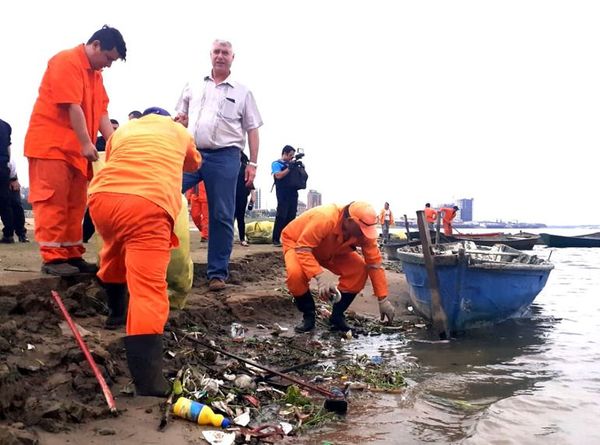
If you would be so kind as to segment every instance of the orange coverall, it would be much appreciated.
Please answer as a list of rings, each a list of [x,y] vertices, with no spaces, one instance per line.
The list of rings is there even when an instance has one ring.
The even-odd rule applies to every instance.
[[[455,209],[448,207],[440,208],[438,211],[442,213],[442,218],[444,233],[445,235],[450,236],[452,235],[452,222],[455,217],[457,213]]]
[[[371,279],[375,295],[381,299],[388,295],[387,282],[382,264],[382,257],[375,239],[361,239],[351,238],[345,241],[342,233],[343,207],[332,204],[313,208],[303,213],[287,225],[281,234],[287,277],[287,285],[290,292],[294,297],[303,296],[309,289],[309,281],[325,268],[339,276],[339,290],[343,292],[358,293],[364,288],[367,276]],[[356,251],[356,246],[361,248],[362,256]]]
[[[191,205],[191,216],[194,223],[200,232],[202,240],[208,240],[208,236],[209,218],[207,196],[204,181],[200,181],[197,186],[186,191],[185,195]]]
[[[39,94],[34,106],[24,144],[24,154],[29,160],[30,200],[35,216],[35,237],[39,244],[43,262],[63,261],[72,258],[80,258],[85,251],[82,240],[82,223],[87,199],[88,161],[80,153],[80,144],[71,126],[68,109],[70,104],[78,104],[82,107],[91,141],[95,143],[100,124],[101,117],[107,115],[108,97],[104,88],[101,72],[92,69],[84,51],[84,44],[71,49],[62,51],[50,59],[39,89]]]
[[[201,160],[192,138],[185,128],[168,117],[151,114],[129,122],[118,129],[108,141],[106,149],[106,165],[91,182],[89,203],[90,213],[104,244],[100,254],[100,269],[97,275],[105,283],[127,283],[130,297],[126,331],[128,335],[161,334],[168,317],[169,305],[167,292],[166,273],[170,257],[170,249],[178,245],[177,237],[172,233],[174,222],[181,208],[181,195],[182,169],[191,172],[198,170]]]
[[[424,210],[425,215],[426,219],[426,222],[430,224],[435,224],[437,221],[437,211],[434,209],[430,207],[426,207]]]

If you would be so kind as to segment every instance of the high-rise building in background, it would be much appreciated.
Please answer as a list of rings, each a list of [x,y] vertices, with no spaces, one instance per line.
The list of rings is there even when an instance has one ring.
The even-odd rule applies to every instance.
[[[319,206],[322,204],[322,197],[321,193],[320,193],[315,190],[309,190],[307,194],[307,209],[310,209],[314,207]]]
[[[254,207],[257,211],[258,210],[262,209],[262,195],[261,190],[260,188],[256,188],[255,193],[256,197],[256,201]]]
[[[473,198],[461,198],[463,199],[458,199],[456,204],[459,208],[459,213],[457,216],[463,221],[473,221]]]

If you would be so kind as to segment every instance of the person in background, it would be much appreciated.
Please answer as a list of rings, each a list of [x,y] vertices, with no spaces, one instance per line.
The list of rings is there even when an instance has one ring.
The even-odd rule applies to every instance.
[[[426,222],[428,225],[430,230],[435,230],[435,225],[437,221],[437,211],[431,207],[430,203],[426,203],[425,205],[424,212],[426,220]]]
[[[190,189],[185,192],[185,195],[190,205],[190,211],[192,219],[199,231],[201,236],[201,242],[206,242],[209,238],[209,222],[208,205],[205,186],[203,181],[201,181]]]
[[[83,243],[88,243],[91,238],[95,232],[95,228],[90,216],[89,212],[89,208],[86,209],[84,216],[82,228],[83,232]],[[96,144],[96,148],[99,154],[99,159],[102,159],[101,153],[105,152],[106,143],[106,139],[101,135],[97,139]],[[114,132],[119,126],[119,122],[115,119],[110,119],[111,125]]]
[[[126,60],[126,46],[121,34],[117,29],[106,26],[95,32],[86,43],[58,53],[50,59],[39,89],[39,94],[34,106],[25,138],[24,153],[29,160],[30,200],[35,218],[35,238],[39,245],[43,262],[42,272],[60,276],[71,276],[82,272],[95,273],[98,267],[82,259],[85,249],[83,245],[82,226],[87,197],[87,182],[91,175],[91,163],[99,158],[95,143],[98,130],[107,141],[114,131],[107,110],[109,100],[105,90],[101,71],[119,59]]]
[[[132,110],[128,115],[128,119],[130,120],[134,119],[138,119],[143,116],[141,112],[137,110]]]
[[[245,147],[247,134],[249,149],[249,161],[245,171],[245,181],[248,188],[252,187],[256,172],[259,147],[259,128],[263,123],[252,93],[247,87],[237,81],[231,73],[231,66],[235,57],[231,43],[223,40],[215,40],[210,51],[212,70],[210,74],[186,84],[176,107],[178,114],[176,120],[185,125],[194,135],[196,144],[203,157],[202,167],[196,173],[184,173],[182,191],[187,190],[203,179],[206,187],[209,210],[209,238],[207,260],[207,277],[209,281],[209,291],[221,291],[226,287],[225,282],[229,274],[229,263],[233,245],[236,183],[240,167],[240,153]]]
[[[125,347],[128,365],[138,394],[148,396],[165,396],[172,388],[162,374],[163,348],[163,333],[169,310],[166,277],[171,248],[178,246],[179,242],[173,232],[174,224],[182,206],[180,187],[183,171],[196,171],[199,167],[201,159],[190,134],[172,119],[167,111],[156,106],[144,111],[142,118],[133,121],[115,132],[106,147],[106,164],[93,179],[89,188],[89,211],[104,242],[100,255],[100,269],[97,276],[106,290],[109,312],[105,327],[115,329],[126,323]],[[127,306],[126,293],[127,288],[129,292],[129,302]]]
[[[384,207],[381,211],[379,217],[379,222],[382,228],[382,236],[383,242],[388,242],[390,238],[389,227],[395,225],[393,214],[391,210],[388,202],[384,202]]]
[[[339,289],[341,300],[333,304],[332,313],[330,319],[331,329],[345,332],[350,329],[346,322],[344,314],[358,293],[362,291],[368,276],[373,284],[374,293],[379,302],[379,309],[382,321],[386,318],[391,322],[394,316],[395,310],[388,298],[387,281],[382,263],[382,257],[377,244],[377,215],[372,206],[365,202],[356,201],[342,207],[333,204],[318,206],[306,211],[290,223],[282,232],[282,240],[287,279],[287,286],[299,311],[303,314],[303,322],[294,328],[298,333],[310,331],[315,327],[315,304],[309,288],[309,282],[312,278],[316,279],[320,298],[328,300],[331,294]],[[339,276],[339,282],[325,273],[324,268]],[[359,246],[363,255],[356,251]]]
[[[0,216],[3,221],[11,221],[11,202],[10,183],[11,176],[10,169],[8,164],[11,157],[11,147],[12,127],[5,121],[0,119]],[[9,243],[8,239],[3,238],[1,242],[4,243]]]
[[[12,159],[8,164],[10,172],[9,189],[9,195],[8,212],[2,212],[3,236],[0,240],[0,243],[14,243],[14,234],[16,234],[19,242],[24,243],[30,242],[26,235],[25,217],[20,190],[21,188],[18,178],[15,163]]]
[[[105,151],[106,141],[106,140],[103,135],[99,135],[97,138],[96,144],[96,148],[98,152],[102,152]],[[110,119],[111,126],[112,126],[114,132],[119,126],[119,122],[115,119]]]
[[[453,231],[452,224],[453,221],[456,216],[457,212],[460,208],[457,206],[453,206],[452,208],[448,207],[439,208],[438,212],[442,214],[442,219],[444,234],[447,236],[451,236]]]
[[[281,158],[273,162],[271,169],[276,190],[277,202],[277,208],[272,240],[274,246],[281,246],[280,238],[282,230],[296,217],[298,202],[298,193],[297,189],[285,186],[284,178],[288,175],[293,167],[293,162],[295,154],[295,149],[289,145],[285,145],[281,153]]]
[[[241,152],[241,164],[237,182],[236,195],[235,217],[237,224],[240,243],[242,246],[247,247],[248,243],[245,236],[245,214],[248,203],[248,198],[250,194],[250,190],[247,186],[245,180],[245,171],[248,160],[247,155],[243,152]]]

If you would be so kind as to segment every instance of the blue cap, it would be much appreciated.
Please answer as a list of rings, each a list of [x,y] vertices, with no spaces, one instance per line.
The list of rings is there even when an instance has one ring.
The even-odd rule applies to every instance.
[[[227,418],[223,418],[222,422],[221,423],[221,427],[223,428],[227,428],[231,426],[231,421]]]
[[[169,112],[162,108],[158,107],[150,107],[145,110],[142,114],[144,116],[151,114],[156,114],[164,116],[172,116]]]

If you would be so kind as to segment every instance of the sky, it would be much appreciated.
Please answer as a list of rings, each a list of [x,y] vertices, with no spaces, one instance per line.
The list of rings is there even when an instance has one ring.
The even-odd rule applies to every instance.
[[[84,42],[105,23],[120,29],[128,46],[127,59],[104,71],[105,85],[110,98],[109,116],[125,123],[129,111],[157,105],[172,111],[187,80],[210,73],[210,45],[215,38],[232,41],[235,54],[232,73],[252,90],[263,119],[256,186],[262,188],[263,205],[276,206],[269,167],[286,144],[304,149],[310,189],[321,191],[323,203],[367,200],[379,211],[387,200],[397,219],[403,214],[412,216],[427,202],[437,205],[463,198],[474,198],[474,219],[581,225],[600,224],[600,207],[595,200],[600,117],[600,1],[482,1],[283,1],[119,1],[12,1],[3,6],[2,45],[2,67],[0,71],[0,117],[13,126],[13,147],[22,184],[29,184],[22,144],[39,84],[49,58],[59,51]]]

